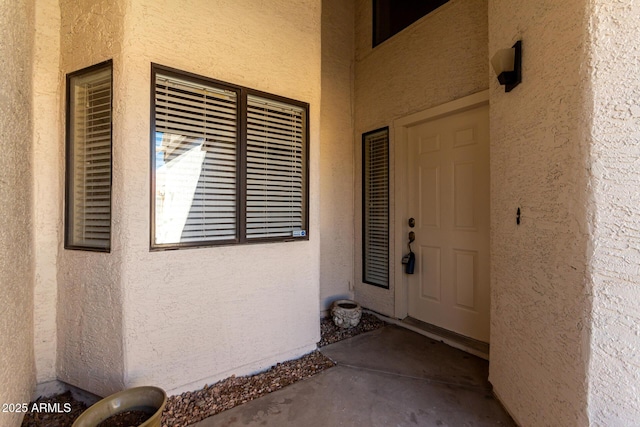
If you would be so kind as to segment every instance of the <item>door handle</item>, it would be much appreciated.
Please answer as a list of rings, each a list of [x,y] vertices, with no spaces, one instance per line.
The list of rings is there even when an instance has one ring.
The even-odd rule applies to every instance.
[[[414,274],[415,264],[415,255],[412,251],[411,247],[411,243],[415,240],[415,231],[410,231],[408,235],[409,239],[408,245],[409,253],[403,257],[402,262],[405,266],[405,274]]]

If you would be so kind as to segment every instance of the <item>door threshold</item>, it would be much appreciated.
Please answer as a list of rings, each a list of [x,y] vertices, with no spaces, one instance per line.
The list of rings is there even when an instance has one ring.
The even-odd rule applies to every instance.
[[[375,312],[370,312],[385,321],[405,328],[435,340],[440,341],[450,346],[474,355],[489,361],[489,356],[490,344],[464,336],[437,326],[427,323],[411,317],[407,317],[401,320],[388,317]]]

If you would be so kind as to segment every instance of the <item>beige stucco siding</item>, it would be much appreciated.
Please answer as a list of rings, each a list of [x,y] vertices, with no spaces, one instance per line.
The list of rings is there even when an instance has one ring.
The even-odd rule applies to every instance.
[[[31,76],[33,52],[33,3],[28,1],[13,1],[0,3],[0,87],[0,134],[2,150],[0,163],[0,404],[29,402],[35,382],[33,331],[33,297],[34,293],[32,185],[33,181],[32,158],[33,149],[32,128],[32,87]],[[4,412],[0,413],[0,426],[19,426],[23,414],[16,411]]]
[[[33,128],[34,141],[33,168],[37,173],[34,188],[34,246],[35,268],[34,315],[34,339],[37,380],[38,384],[56,380],[56,359],[57,335],[56,318],[57,284],[57,259],[62,239],[62,165],[63,147],[60,120],[62,116],[61,91],[62,85],[60,69],[60,10],[57,0],[44,0],[35,2],[35,41],[33,75],[33,97],[34,101]]]
[[[591,1],[591,27],[593,103],[592,145],[591,150],[593,178],[590,184],[595,193],[593,203],[589,207],[595,220],[592,245],[593,313],[591,348],[591,360],[588,377],[589,391],[589,414],[593,425],[603,426],[636,425],[640,422],[640,335],[638,331],[640,323],[640,256],[638,252],[640,240],[640,168],[638,162],[640,158],[640,42],[640,5],[636,2],[621,2],[606,0]]]
[[[61,2],[62,75],[111,58],[114,65],[112,251],[108,254],[63,250],[59,258],[58,351],[58,378],[101,396],[127,386],[154,383],[172,392],[196,388],[228,375],[255,371],[312,350],[318,340],[319,256],[320,48],[320,2],[308,1],[293,5],[283,1],[260,6],[253,2],[102,2],[87,3]],[[310,241],[208,248],[161,252],[149,252],[149,152],[149,116],[150,67],[152,62],[310,103]],[[348,286],[351,270],[348,262],[341,272],[343,288]]]
[[[245,374],[312,350],[320,336],[317,321],[319,290],[319,164],[320,92],[320,2],[308,1],[293,5],[283,1],[260,6],[252,2],[99,2],[89,3],[62,2],[62,66],[64,74],[112,57],[114,65],[112,251],[108,254],[64,250],[60,256],[59,283],[59,305],[58,376],[65,381],[100,395],[139,384],[157,384],[171,393],[196,388],[231,374]],[[159,252],[149,252],[150,171],[149,166],[150,70],[152,62],[310,103],[310,241],[208,248]]]
[[[394,286],[386,290],[361,283],[361,133],[390,125],[392,240],[394,235],[395,120],[489,88],[491,131],[491,334],[490,379],[499,398],[520,425],[532,426],[635,425],[640,417],[637,389],[640,379],[638,238],[640,111],[640,44],[640,6],[615,0],[571,0],[563,2],[516,0],[453,0],[372,50],[370,0],[271,0],[265,3],[252,0],[91,0],[18,0],[0,3],[0,132],[4,154],[0,159],[0,403],[29,402],[37,384],[58,379],[102,396],[140,384],[155,384],[172,393],[195,389],[227,376],[250,373],[312,350],[319,338],[318,315],[337,296],[353,296],[366,307],[391,316],[403,316]],[[150,252],[149,248],[150,178],[150,71],[152,62],[310,103],[310,241]],[[107,254],[63,249],[64,123],[64,74],[113,58],[114,70],[112,251]],[[507,95],[489,68],[489,57],[519,39],[523,41],[523,83]],[[19,426],[21,414],[0,413],[0,426]],[[392,252],[391,278],[402,256]],[[516,209],[521,208],[521,225],[515,224]]]
[[[115,67],[123,69],[115,95],[119,121],[115,130],[114,187],[116,206],[113,223],[117,229],[114,241],[115,250],[122,254],[121,273],[125,385],[156,384],[173,393],[197,388],[232,374],[246,374],[313,350],[318,339],[319,261],[320,232],[319,227],[320,77],[320,2],[315,0],[295,2],[280,0],[261,3],[249,0],[235,1],[145,1],[131,2],[125,16],[121,61]],[[310,103],[310,220],[308,241],[216,247],[173,251],[149,252],[150,170],[149,108],[151,62]]]
[[[508,94],[492,74],[490,98],[491,144],[491,254],[492,263],[490,380],[496,393],[519,424],[533,426],[555,425],[572,426],[589,426],[587,415],[587,367],[589,355],[589,312],[588,253],[590,245],[589,130],[590,121],[588,55],[588,24],[585,1],[545,2],[490,0],[489,5],[489,53],[511,46],[518,39],[522,40],[523,60],[522,83]],[[521,225],[516,225],[516,210],[521,208]]]
[[[101,253],[73,250],[61,250],[58,260],[57,353],[57,375],[60,380],[96,394],[104,396],[120,390],[125,387],[124,378],[122,252],[117,236],[123,233],[118,216],[123,196],[117,191],[112,191],[112,253]],[[64,0],[60,2],[61,18],[61,49],[60,62],[62,83],[66,74],[109,59],[114,60],[114,93],[120,93],[123,80],[121,53],[121,44],[123,37],[124,1],[103,0],[88,2],[78,2],[74,0]],[[115,97],[113,107],[113,129],[114,153],[120,153],[118,148],[122,143],[122,134],[119,130],[127,110],[123,99]],[[114,169],[119,170],[122,166],[117,156],[114,160]],[[122,188],[124,184],[114,177],[114,188]]]
[[[362,283],[361,220],[361,133],[390,125],[390,153],[394,152],[394,137],[393,120],[435,106],[487,89],[488,85],[487,34],[487,0],[453,0],[376,47],[371,49],[371,1],[356,0],[355,120],[355,207],[355,254],[354,259],[356,276],[355,291],[356,299],[364,306],[390,316],[401,315],[395,313],[395,288],[393,282],[389,290]],[[400,267],[401,254],[392,253],[393,258],[390,262],[390,277],[393,277],[395,269]],[[390,198],[391,225],[396,221],[393,214],[395,201],[393,191]],[[394,170],[391,174],[391,189],[394,185]],[[394,165],[395,160],[392,155],[390,165]]]
[[[354,2],[341,0],[324,0],[322,5],[322,91],[320,157],[321,188],[320,192],[320,310],[328,310],[332,301],[342,298],[351,298],[354,279],[353,259],[354,237],[354,224],[353,220],[354,204],[353,82],[354,64]]]

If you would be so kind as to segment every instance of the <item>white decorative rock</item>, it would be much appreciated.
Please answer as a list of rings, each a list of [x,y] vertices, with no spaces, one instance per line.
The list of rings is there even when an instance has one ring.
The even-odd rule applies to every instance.
[[[346,300],[338,300],[333,303],[331,311],[333,320],[336,326],[343,328],[349,328],[357,326],[360,321],[362,313],[362,308],[356,301]]]

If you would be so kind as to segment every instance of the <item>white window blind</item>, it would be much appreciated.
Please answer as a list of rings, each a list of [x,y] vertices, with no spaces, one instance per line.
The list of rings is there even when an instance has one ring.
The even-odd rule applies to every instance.
[[[180,79],[157,73],[155,83],[155,244],[166,244],[232,240],[237,238],[237,96],[236,92]]]
[[[155,154],[152,160],[152,184],[155,200],[152,207],[152,248],[184,247],[300,239],[307,239],[308,198],[307,193],[307,118],[308,104],[189,74],[155,64],[152,68],[153,82],[153,109],[154,123],[152,144]]]
[[[388,128],[363,135],[363,211],[364,215],[363,222],[363,262],[364,282],[384,287],[389,287],[388,275],[389,243],[389,195]]]
[[[305,110],[299,107],[255,96],[249,95],[247,101],[247,154],[246,238],[251,239],[273,237],[304,236],[306,232],[305,216],[306,196],[305,131]]]
[[[66,239],[66,246],[74,248],[87,248],[101,250],[110,250],[111,214],[111,154],[112,148],[111,125],[112,116],[111,63],[106,67],[88,70],[69,77],[68,141],[68,163]]]

